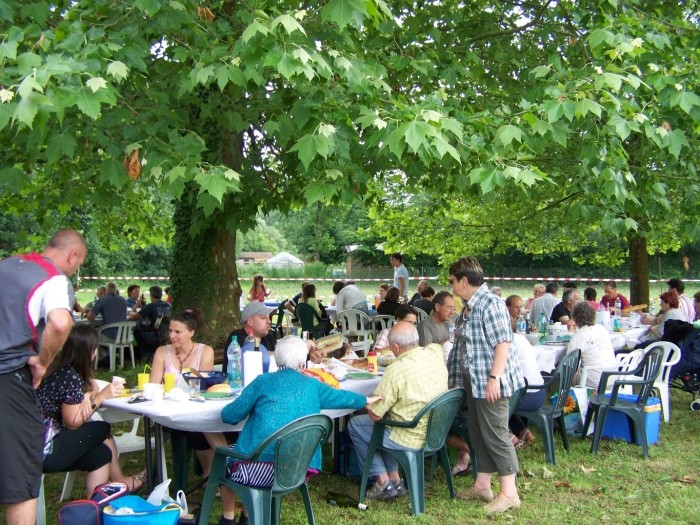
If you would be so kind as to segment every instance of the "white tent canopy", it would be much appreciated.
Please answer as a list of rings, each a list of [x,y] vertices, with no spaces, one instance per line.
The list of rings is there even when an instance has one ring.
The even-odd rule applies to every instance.
[[[280,252],[265,262],[266,266],[277,268],[299,268],[304,266],[304,262],[298,258],[287,252]]]

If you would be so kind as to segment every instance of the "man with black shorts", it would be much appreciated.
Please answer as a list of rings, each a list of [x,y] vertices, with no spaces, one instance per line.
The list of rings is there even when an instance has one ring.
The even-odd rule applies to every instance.
[[[0,427],[0,505],[6,506],[6,522],[11,525],[32,525],[36,522],[37,500],[41,482],[44,427],[35,390],[49,365],[69,334],[73,323],[71,311],[75,300],[72,286],[67,277],[75,273],[86,257],[87,247],[81,235],[73,230],[65,229],[56,233],[41,254],[34,253],[8,257],[0,262],[0,280],[4,287],[0,300],[0,421],[4,422]]]

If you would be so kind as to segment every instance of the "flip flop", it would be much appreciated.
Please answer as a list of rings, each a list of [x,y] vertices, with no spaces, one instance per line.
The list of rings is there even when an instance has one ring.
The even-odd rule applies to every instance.
[[[453,477],[456,477],[463,476],[471,474],[473,470],[471,464],[466,467],[463,468],[458,465],[456,465],[452,469],[451,473]]]

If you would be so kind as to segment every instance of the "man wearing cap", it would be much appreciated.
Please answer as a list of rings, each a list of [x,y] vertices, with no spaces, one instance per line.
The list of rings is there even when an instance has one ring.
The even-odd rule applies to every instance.
[[[276,341],[275,334],[271,332],[271,325],[269,314],[276,308],[264,306],[266,304],[259,302],[251,302],[246,305],[241,313],[241,320],[243,327],[232,332],[229,336],[223,348],[227,349],[235,335],[240,347],[242,348],[249,334],[256,338],[260,338],[260,344],[266,348],[268,352],[273,353],[275,349]],[[312,341],[308,341],[307,345],[309,348],[309,359],[315,362],[320,362],[323,357],[322,353],[317,351],[315,345]],[[227,354],[224,352],[224,357],[222,370],[227,370],[228,360]]]

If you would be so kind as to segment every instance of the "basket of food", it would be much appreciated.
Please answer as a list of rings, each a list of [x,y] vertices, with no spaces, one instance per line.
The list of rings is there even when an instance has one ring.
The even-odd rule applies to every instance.
[[[226,373],[219,371],[189,371],[183,372],[182,376],[185,381],[189,382],[190,379],[200,379],[200,391],[205,391],[211,387],[218,384],[224,383],[227,377]]]

